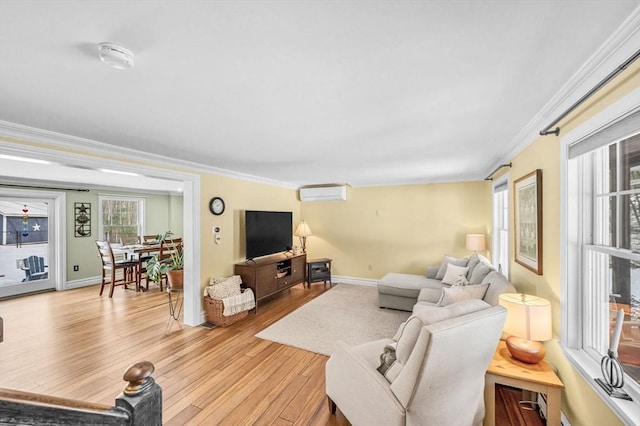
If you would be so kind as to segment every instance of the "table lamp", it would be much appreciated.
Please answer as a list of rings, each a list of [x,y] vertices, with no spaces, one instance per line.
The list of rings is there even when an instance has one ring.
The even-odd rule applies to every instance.
[[[546,347],[540,342],[550,340],[552,336],[551,319],[551,307],[549,301],[538,296],[514,293],[504,293],[499,296],[499,304],[507,309],[508,313],[504,328],[504,332],[510,335],[506,341],[506,345],[512,357],[520,361],[531,364],[536,364],[543,360],[546,353]]]
[[[482,234],[466,234],[466,248],[467,250],[476,252],[485,250],[485,236]]]
[[[312,232],[309,226],[306,222],[307,221],[301,221],[297,227],[294,233],[294,235],[299,237],[301,241],[302,248],[302,252],[306,254],[306,238],[311,235],[312,235]]]

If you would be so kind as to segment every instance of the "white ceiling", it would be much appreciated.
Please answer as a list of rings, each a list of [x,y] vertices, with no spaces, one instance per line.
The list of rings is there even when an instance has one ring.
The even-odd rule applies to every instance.
[[[25,1],[0,0],[0,120],[170,157],[297,186],[340,181],[356,186],[482,179],[523,138],[521,134],[533,118],[640,4],[639,0],[455,1],[116,1],[71,0]],[[126,71],[111,69],[96,58],[97,44],[104,41],[118,42],[135,53],[135,68]]]

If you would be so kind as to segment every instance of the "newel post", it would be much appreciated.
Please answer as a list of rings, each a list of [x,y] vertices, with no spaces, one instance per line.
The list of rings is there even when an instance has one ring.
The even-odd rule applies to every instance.
[[[131,426],[143,426],[162,425],[162,390],[155,382],[151,375],[155,369],[153,364],[148,361],[141,361],[130,366],[125,372],[123,379],[128,383],[121,394],[115,399],[116,406],[122,408],[131,413]]]

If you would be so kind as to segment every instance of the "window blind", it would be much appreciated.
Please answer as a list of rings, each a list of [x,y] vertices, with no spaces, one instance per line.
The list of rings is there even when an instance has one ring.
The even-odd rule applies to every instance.
[[[640,132],[640,110],[632,113],[626,117],[601,130],[599,130],[595,133],[569,146],[569,159],[575,158],[601,147],[621,140]]]

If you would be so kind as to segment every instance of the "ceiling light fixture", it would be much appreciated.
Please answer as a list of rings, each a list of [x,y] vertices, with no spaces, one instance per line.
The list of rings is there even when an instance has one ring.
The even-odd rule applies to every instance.
[[[108,42],[103,42],[98,45],[98,55],[101,61],[117,69],[129,69],[134,67],[134,60],[133,53],[129,50],[117,44]]]

